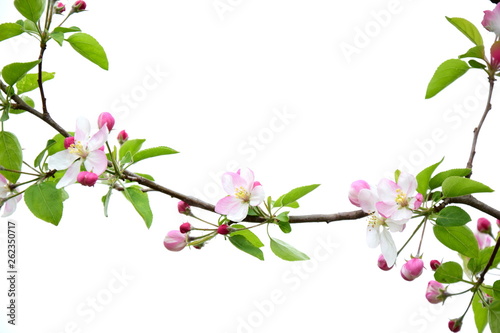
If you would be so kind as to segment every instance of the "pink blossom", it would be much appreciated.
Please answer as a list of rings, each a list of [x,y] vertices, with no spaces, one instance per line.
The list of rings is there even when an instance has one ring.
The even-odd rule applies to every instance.
[[[258,182],[254,181],[254,173],[249,169],[242,169],[235,172],[227,172],[222,175],[222,184],[223,188],[229,195],[219,200],[215,207],[215,212],[225,215],[232,221],[242,221],[247,215],[250,206],[258,206],[264,199],[264,191],[262,185]]]
[[[422,259],[418,258],[412,258],[403,265],[401,269],[401,275],[404,279],[408,281],[412,281],[421,275],[423,271],[424,265]]]
[[[437,260],[431,260],[430,263],[430,268],[434,271],[436,271],[439,267],[441,264],[441,262]]]
[[[493,11],[488,10],[484,11],[484,16],[482,22],[481,22],[484,28],[485,28],[489,31],[493,32],[498,35],[500,35],[500,4],[497,4]]]
[[[16,209],[17,204],[21,199],[22,195],[20,194],[5,201],[3,201],[13,195],[17,194],[17,191],[11,189],[9,181],[0,173],[0,208],[4,205],[4,211],[1,217],[6,217],[12,215]]]
[[[378,267],[382,270],[387,271],[392,269],[394,267],[392,266],[389,267],[383,255],[381,254],[378,259]]]
[[[129,136],[127,132],[124,130],[123,130],[118,133],[117,139],[120,145],[121,145],[128,140]]]
[[[432,280],[433,281],[429,281],[426,292],[425,296],[428,301],[433,304],[437,304],[445,301],[445,299],[450,295],[446,293],[446,288],[440,283],[436,281]]]
[[[107,112],[104,112],[100,114],[98,118],[98,127],[100,128],[102,128],[105,124],[110,132],[113,128],[115,123],[115,119],[114,118],[111,114]]]
[[[85,186],[90,186],[88,187],[94,186],[98,179],[98,175],[92,172],[82,171],[78,174],[77,178],[77,182]]]
[[[186,223],[181,224],[179,229],[181,233],[185,234],[186,233],[190,231],[191,229],[191,224],[188,222],[184,222]]]
[[[187,243],[187,237],[184,233],[183,235],[179,230],[172,230],[167,233],[167,234],[164,239],[164,245],[168,250],[173,251],[180,251],[186,247]]]
[[[477,222],[477,228],[480,233],[490,234],[491,232],[491,224],[489,220],[485,218],[479,218]]]
[[[179,201],[178,204],[178,212],[182,214],[189,215],[190,215],[191,209],[190,210],[190,205],[186,203],[183,201]]]
[[[352,204],[358,207],[360,207],[359,198],[358,199],[359,193],[360,191],[364,189],[370,189],[370,186],[366,181],[362,180],[358,180],[354,182],[351,185],[348,196],[349,199]]]
[[[67,186],[76,182],[82,164],[85,166],[86,170],[94,173],[98,175],[102,174],[107,168],[107,159],[106,154],[99,148],[107,141],[107,127],[103,126],[98,132],[91,137],[89,136],[90,130],[90,124],[86,118],[78,118],[76,125],[76,129],[73,143],[68,148],[49,157],[48,164],[50,169],[67,170],[56,186],[57,188],[61,188]]]
[[[488,234],[480,233],[474,233],[475,237],[478,242],[479,249],[483,249],[491,246],[491,243],[492,239]]]

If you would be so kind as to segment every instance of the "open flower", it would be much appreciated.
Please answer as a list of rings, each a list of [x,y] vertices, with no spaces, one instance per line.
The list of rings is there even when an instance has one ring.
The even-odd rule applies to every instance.
[[[11,215],[16,210],[17,204],[21,199],[21,195],[18,195],[12,198],[7,200],[4,203],[5,198],[7,198],[17,193],[16,191],[11,189],[10,184],[6,178],[0,173],[0,209],[3,203],[4,208],[4,212],[1,217],[6,217]]]
[[[88,120],[84,118],[78,118],[76,125],[76,129],[74,139],[74,143],[70,144],[66,149],[51,156],[48,161],[49,168],[53,169],[62,170],[67,169],[65,175],[61,178],[56,187],[61,188],[76,182],[82,164],[85,166],[86,170],[94,173],[99,176],[107,169],[107,158],[105,153],[100,149],[107,140],[108,128],[104,126],[90,138],[90,124]]]
[[[382,179],[378,185],[378,194],[380,201],[376,203],[377,211],[384,217],[396,221],[406,222],[411,218],[413,213],[412,210],[419,208],[423,200],[422,194],[418,193],[414,196],[413,196],[417,186],[417,182],[414,176],[402,171],[397,182],[387,179]]]
[[[262,185],[258,182],[254,181],[254,173],[249,169],[241,169],[236,172],[227,172],[222,175],[222,184],[223,188],[229,195],[219,200],[215,207],[215,212],[225,215],[232,221],[240,222],[248,215],[249,206],[258,206],[264,199],[264,191]]]

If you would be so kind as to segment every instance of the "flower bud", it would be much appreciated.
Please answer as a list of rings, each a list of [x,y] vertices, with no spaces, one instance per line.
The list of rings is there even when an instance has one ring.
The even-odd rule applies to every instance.
[[[64,140],[64,145],[65,149],[68,149],[71,145],[75,143],[75,138],[73,137],[66,137]]]
[[[488,234],[480,233],[474,233],[476,239],[478,243],[479,249],[481,250],[491,246],[491,243],[492,239]]]
[[[190,205],[186,203],[183,201],[179,201],[178,204],[178,209],[179,213],[187,215],[190,215],[191,211]]]
[[[421,204],[422,206],[423,200],[423,195],[421,193],[417,193],[415,196],[415,200],[413,205],[413,209],[415,210],[419,208],[420,208]]]
[[[441,262],[437,260],[431,260],[430,262],[430,266],[433,271],[436,271],[439,267],[441,264]]]
[[[358,180],[354,182],[351,185],[348,196],[349,199],[352,204],[358,207],[360,207],[360,205],[358,197],[360,191],[364,189],[370,189],[370,186],[366,181],[362,180]]]
[[[389,267],[383,255],[381,254],[378,258],[378,267],[382,270],[387,271],[393,268],[393,266]]]
[[[222,235],[226,235],[230,233],[231,232],[230,228],[231,229],[227,224],[223,224],[218,227],[217,232]]]
[[[403,265],[401,269],[401,275],[404,279],[408,281],[412,281],[421,275],[423,270],[424,264],[421,258],[412,258]]]
[[[480,233],[489,234],[491,233],[491,224],[489,220],[485,218],[479,218],[477,222],[477,228]]]
[[[85,186],[90,186],[88,187],[94,186],[98,179],[98,175],[92,172],[83,171],[79,173],[77,177],[77,182]]]
[[[462,318],[456,318],[458,319],[453,319],[449,321],[448,326],[450,330],[450,331],[454,332],[458,332],[461,330],[462,324]]]
[[[181,224],[180,228],[180,232],[184,234],[190,231],[191,229],[191,224],[187,222],[186,222],[182,224]]]
[[[81,0],[77,0],[73,5],[72,7],[72,11],[77,13],[78,12],[84,11],[86,9],[86,5],[85,1]]]
[[[122,144],[127,141],[129,137],[126,131],[125,130],[121,130],[123,131],[120,131],[117,137],[117,139],[120,145],[124,145]]]
[[[66,9],[64,4],[60,2],[57,2],[54,6],[54,10],[55,14],[62,14]]]
[[[182,234],[179,230],[172,230],[167,233],[167,234],[164,239],[164,245],[168,250],[173,251],[180,251],[185,248],[187,244],[187,240],[186,235]]]
[[[98,127],[101,128],[105,125],[106,125],[109,131],[111,131],[115,123],[115,119],[114,118],[111,114],[107,112],[104,112],[100,114],[98,118]]]
[[[436,281],[432,280],[433,281],[429,281],[426,292],[425,296],[428,301],[433,304],[437,304],[445,301],[445,300],[449,295],[450,294],[446,293],[446,288],[440,283]]]

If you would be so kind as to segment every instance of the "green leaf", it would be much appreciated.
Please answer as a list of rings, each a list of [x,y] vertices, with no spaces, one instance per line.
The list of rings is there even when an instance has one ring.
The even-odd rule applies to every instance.
[[[495,298],[500,298],[500,280],[498,280],[494,282],[493,287],[493,295],[490,296],[493,296]]]
[[[62,46],[64,41],[64,34],[61,32],[54,32],[49,35],[61,46]]]
[[[444,156],[440,161],[426,168],[420,172],[419,173],[416,177],[417,183],[418,184],[417,188],[417,192],[423,195],[425,195],[429,187],[429,181],[436,168],[441,164],[444,159]]]
[[[270,245],[271,249],[275,255],[284,260],[291,261],[309,260],[310,258],[305,254],[299,251],[290,245],[278,239],[270,237]]]
[[[126,187],[123,192],[128,201],[131,202],[135,209],[143,219],[146,224],[147,228],[150,228],[153,219],[153,215],[150,207],[147,193],[143,192],[139,186],[135,186]]]
[[[163,155],[175,154],[179,152],[171,148],[164,146],[160,146],[162,147],[147,148],[149,149],[142,150],[133,155],[133,162],[135,163],[137,162],[145,159]]]
[[[428,85],[425,98],[428,99],[433,97],[457,79],[467,72],[470,67],[467,63],[461,60],[455,59],[447,60],[440,65],[435,72]]]
[[[38,74],[26,74],[25,76],[16,83],[17,90],[17,94],[22,94],[33,90],[37,88],[38,88]],[[44,72],[43,70],[42,75],[42,82],[44,82],[52,79],[56,76],[54,72],[48,73],[50,72]]]
[[[22,151],[21,147],[17,138],[13,133],[2,131],[0,134],[0,165],[7,169],[16,170],[21,171],[22,165]],[[11,183],[16,183],[20,176],[20,174],[18,173],[6,171],[1,171],[0,173],[4,175]]]
[[[479,293],[476,293],[473,298],[472,307],[474,315],[474,319],[478,333],[482,333],[486,327],[486,326],[488,322],[488,310],[487,308],[483,306],[483,303],[479,295]]]
[[[485,267],[487,263],[488,263],[493,252],[493,247],[487,247],[487,248],[480,250],[479,255],[477,258],[471,258],[467,264],[467,268],[471,271],[472,274],[477,274],[484,270]],[[497,265],[499,260],[500,260],[500,255],[497,254],[497,255],[494,260],[493,264],[491,268],[493,268]]]
[[[495,300],[488,308],[488,315],[489,319],[488,319],[491,332],[496,333],[500,332],[500,302],[499,300]]]
[[[50,147],[56,143],[56,141],[51,139],[52,140],[48,140],[46,146],[39,154],[35,159],[34,164],[35,167],[41,166],[40,165],[47,151]]]
[[[475,46],[469,49],[466,53],[459,56],[460,59],[465,58],[477,58],[483,60],[484,58],[484,46],[482,45],[477,45],[479,46]]]
[[[83,33],[76,33],[71,35],[67,40],[74,49],[84,57],[86,58],[103,69],[108,70],[109,66],[108,60],[105,52],[102,46],[91,36],[87,34]]]
[[[429,185],[430,189],[434,189],[440,187],[445,179],[449,177],[454,176],[464,177],[470,174],[471,170],[467,168],[463,168],[465,169],[452,169],[438,173],[429,181]]]
[[[240,235],[244,237],[253,245],[259,248],[265,246],[262,242],[252,231],[248,229],[244,229],[246,227],[243,225],[238,224],[234,224],[230,226],[233,228],[239,229],[243,229],[242,230],[240,230],[231,232],[231,238],[235,235]]]
[[[463,255],[470,258],[474,258],[478,257],[479,253],[479,249],[477,241],[472,231],[466,226],[460,226],[448,227],[436,225],[432,228],[437,239],[444,245],[453,250],[458,252]]]
[[[451,262],[446,262],[440,265],[434,274],[434,279],[439,282],[449,284],[459,282],[462,280],[463,274],[463,270],[460,264],[456,262],[450,261]]]
[[[472,59],[468,61],[468,63],[470,66],[470,67],[478,69],[485,69],[487,66],[475,60]]]
[[[64,197],[61,189],[56,189],[55,183],[51,182],[47,182],[39,184],[34,184],[27,188],[24,194],[24,199],[27,206],[36,217],[40,219],[53,224],[57,226],[62,218]]]
[[[436,220],[436,224],[443,226],[449,226],[447,227],[455,226],[459,226],[464,225],[470,221],[471,221],[471,218],[467,212],[461,208],[456,206],[448,206],[439,212]]]
[[[33,108],[35,107],[35,104],[33,100],[28,96],[24,95],[19,97],[28,105]],[[26,111],[22,109],[18,109],[10,108],[9,113],[12,114],[20,114],[25,112]]]
[[[69,28],[61,27],[56,27],[53,31],[53,33],[62,33],[75,32],[79,32],[82,30],[79,28],[74,26]]]
[[[274,204],[274,207],[282,207],[287,205],[293,203],[299,199],[312,191],[317,188],[320,184],[314,184],[312,185],[304,186],[296,188],[283,195],[278,198]]]
[[[40,63],[40,60],[30,62],[26,63],[13,63],[5,66],[2,70],[2,76],[7,84],[12,86],[25,76],[30,70]]]
[[[289,215],[288,217],[289,212],[288,211],[280,213],[277,217],[276,215],[277,223],[282,232],[286,233],[290,233],[292,230],[291,226],[289,222]]]
[[[38,33],[38,30],[36,25],[33,21],[29,20],[25,20],[24,23],[24,29],[27,31]]]
[[[14,5],[21,15],[22,15],[29,20],[33,22],[38,22],[38,21],[43,13],[45,8],[45,0],[15,0]]]
[[[491,188],[481,183],[468,178],[465,178],[457,176],[452,176],[445,179],[442,184],[443,195],[448,198],[471,194],[473,193],[490,192],[494,192]]]
[[[23,33],[25,31],[24,30],[21,25],[20,25],[16,23],[2,23],[4,24],[0,24],[0,41],[2,41],[19,35]]]
[[[479,46],[483,45],[483,40],[481,35],[478,30],[472,23],[465,19],[456,17],[452,18],[446,17],[446,19],[460,31],[470,40],[476,45]]]
[[[144,139],[130,139],[125,142],[120,148],[119,153],[119,157],[120,159],[124,158],[128,151],[129,152],[130,152],[131,157],[132,156],[138,152],[141,149],[142,145],[146,140]]]
[[[264,256],[262,251],[256,246],[250,242],[247,238],[240,234],[236,234],[229,237],[228,238],[229,240],[234,246],[242,251],[247,253],[261,260],[264,260]]]
[[[101,200],[103,204],[104,208],[104,213],[105,217],[108,217],[108,208],[111,196],[113,191],[113,187],[111,186],[110,186],[108,191],[107,194],[103,196]]]

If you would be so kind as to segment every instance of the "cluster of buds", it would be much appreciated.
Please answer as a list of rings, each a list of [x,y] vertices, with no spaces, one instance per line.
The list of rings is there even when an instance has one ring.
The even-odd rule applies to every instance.
[[[86,2],[82,0],[78,0],[73,3],[73,4],[69,13],[68,16],[74,13],[85,11],[85,10],[87,6]],[[54,13],[57,14],[61,14],[66,11],[66,5],[59,1],[54,4]]]

